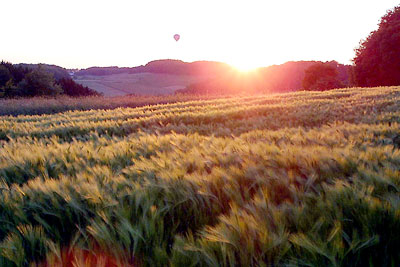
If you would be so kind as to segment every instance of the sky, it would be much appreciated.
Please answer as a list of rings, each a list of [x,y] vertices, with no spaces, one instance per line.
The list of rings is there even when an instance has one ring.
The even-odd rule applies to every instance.
[[[361,39],[366,38],[371,31],[376,29],[380,19],[388,10],[400,4],[400,0],[337,0],[333,1],[321,0],[266,0],[262,1],[244,0],[240,1],[230,0],[158,0],[110,0],[106,1],[96,0],[0,0],[0,59],[16,63],[42,63],[53,64],[68,68],[85,68],[93,66],[114,66],[129,67],[141,65],[155,59],[178,59],[186,61],[208,60],[225,62],[244,69],[283,63],[287,61],[308,60],[318,60],[322,61],[335,60],[341,63],[349,64]],[[181,38],[178,42],[173,39],[174,34],[180,34]]]

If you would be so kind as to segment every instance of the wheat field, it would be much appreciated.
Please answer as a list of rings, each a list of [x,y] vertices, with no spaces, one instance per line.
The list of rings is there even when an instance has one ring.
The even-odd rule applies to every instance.
[[[298,92],[283,94],[207,99],[184,99],[166,103],[129,108],[70,110],[52,114],[0,116],[0,266],[399,266],[400,260],[400,87],[340,89],[323,92]],[[17,115],[25,112],[12,109]]]

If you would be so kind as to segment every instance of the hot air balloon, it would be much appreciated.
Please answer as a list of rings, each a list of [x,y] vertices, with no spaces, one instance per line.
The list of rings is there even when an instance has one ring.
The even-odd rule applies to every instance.
[[[179,34],[175,34],[174,37],[175,41],[178,41],[180,39],[180,35]]]

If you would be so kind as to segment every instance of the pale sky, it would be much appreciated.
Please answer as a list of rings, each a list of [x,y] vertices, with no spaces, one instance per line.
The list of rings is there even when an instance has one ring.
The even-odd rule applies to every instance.
[[[400,0],[339,0],[333,1],[319,0],[281,0],[265,1],[181,0],[145,0],[135,1],[111,0],[107,1],[93,0],[0,0],[0,58],[14,63],[43,63],[54,64],[69,68],[84,68],[92,66],[137,66],[152,60],[169,58],[187,61],[208,60],[227,62],[242,68],[248,68],[283,63],[287,61],[308,60],[336,60],[341,63],[349,63],[354,56],[354,49],[362,38],[366,38],[371,31],[376,29],[380,18],[390,9],[400,4]],[[181,34],[181,39],[177,42],[172,38],[175,33]]]

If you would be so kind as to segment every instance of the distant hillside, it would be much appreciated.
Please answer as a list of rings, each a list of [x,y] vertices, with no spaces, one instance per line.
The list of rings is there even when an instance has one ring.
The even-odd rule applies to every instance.
[[[184,89],[191,84],[207,81],[232,70],[232,67],[224,63],[208,61],[199,61],[190,63],[177,60],[160,60],[152,61],[143,66],[128,68],[122,68],[114,66],[110,67],[94,67],[78,71],[74,73],[74,80],[78,83],[93,89],[107,96],[115,96],[131,94],[146,95],[157,95],[172,94],[178,90]]]
[[[193,75],[184,75],[161,73],[153,73],[146,72],[142,73],[126,73],[103,75],[94,75],[74,76],[75,82],[93,89],[101,93],[105,96],[118,96],[134,94],[137,95],[158,95],[173,94],[177,90],[186,88],[188,85],[207,80],[211,77],[207,76]]]
[[[156,73],[163,73],[170,74],[189,75],[212,76],[215,76],[222,72],[230,71],[232,68],[231,66],[225,63],[209,61],[197,61],[189,63],[178,60],[156,60],[148,63],[144,66],[145,72]]]
[[[93,67],[75,72],[74,77],[76,82],[109,96],[132,94],[138,94],[143,95],[180,93],[191,94],[240,94],[295,91],[302,89],[302,83],[304,76],[305,70],[318,61],[308,61],[288,62],[283,64],[260,68],[250,73],[241,73],[229,65],[224,63],[209,61],[198,61],[190,63],[177,60],[167,59],[152,61],[143,66],[129,68],[111,67]],[[334,61],[328,62],[337,69],[339,79],[344,86],[349,86],[350,82],[349,74],[350,66],[342,65]]]
[[[116,66],[106,67],[93,67],[81,70],[76,72],[74,76],[84,76],[88,75],[97,76],[101,76],[119,74],[151,73],[158,73],[180,75],[214,75],[222,71],[225,71],[231,68],[228,64],[223,63],[219,62],[207,61],[198,61],[189,63],[179,60],[173,60],[168,59],[164,60],[158,60],[152,61],[143,66],[143,65],[135,67],[123,67],[121,68]]]
[[[244,74],[233,70],[222,73],[216,77],[202,82],[192,84],[181,90],[179,90],[175,93],[204,94],[217,94],[258,93],[294,91],[302,89],[302,82],[305,70],[317,62],[318,61],[300,61],[296,62],[288,62],[281,65],[275,65],[258,69],[252,72]],[[339,64],[334,61],[328,63],[334,65],[337,69],[339,78],[345,86],[350,86],[350,66]]]

